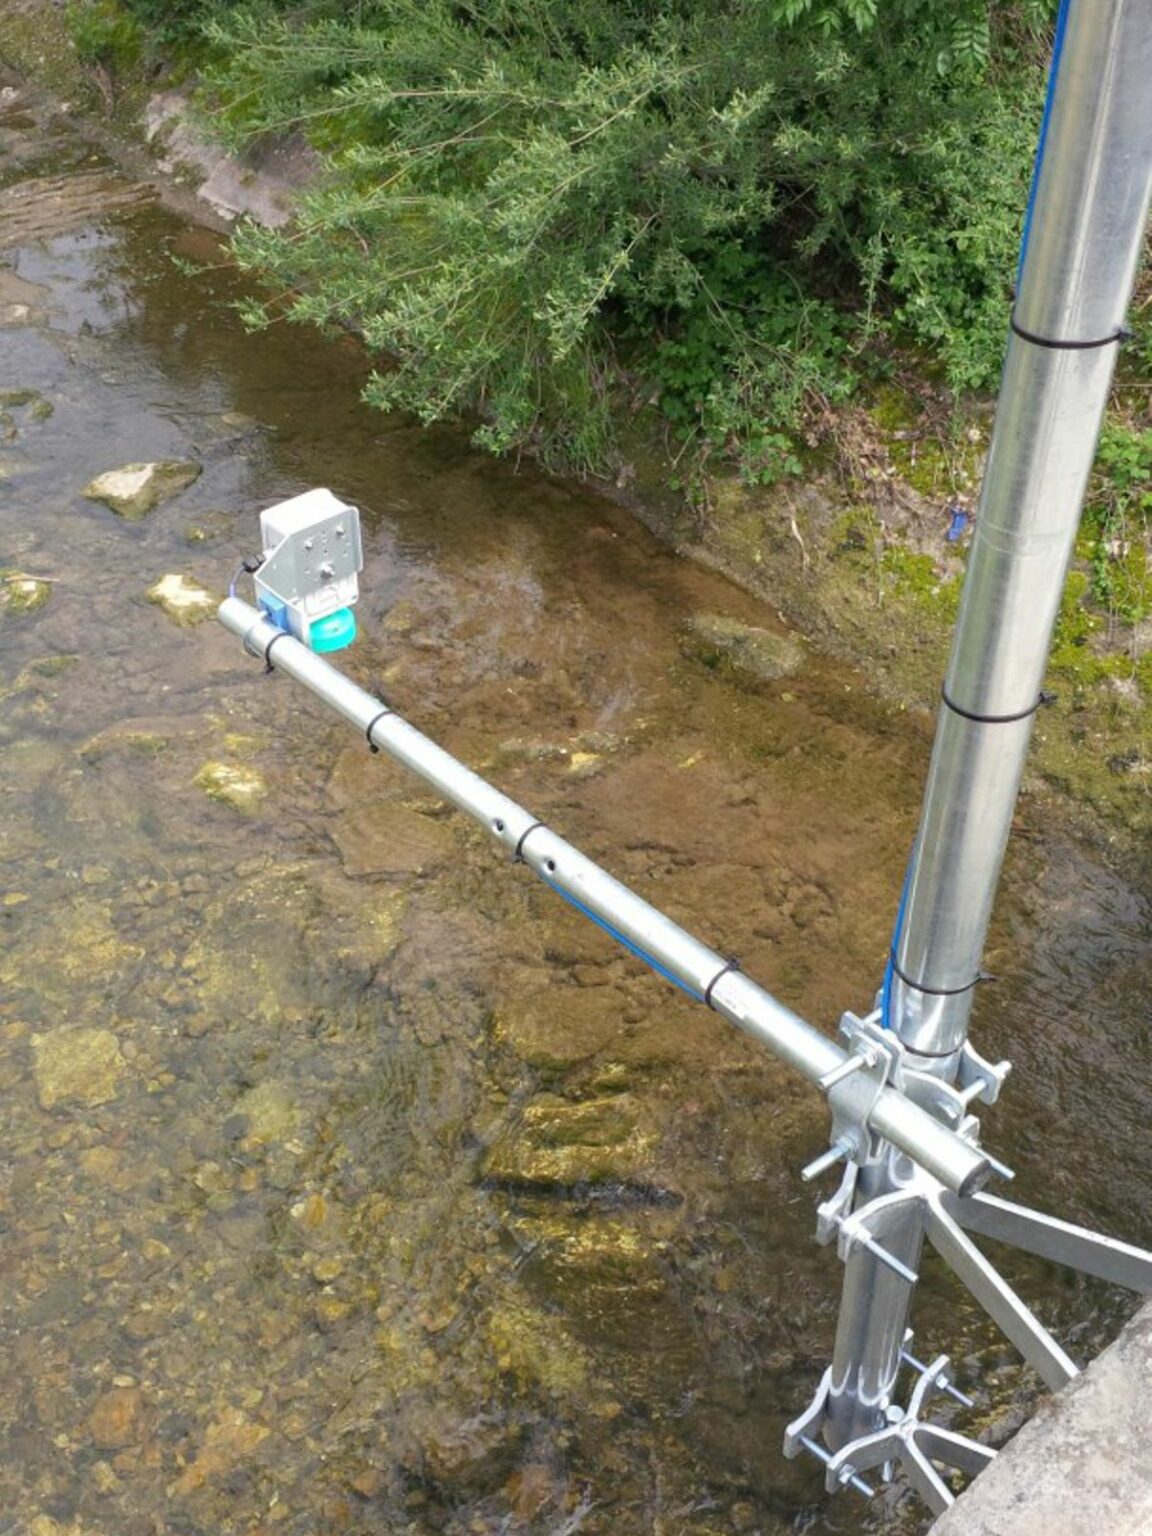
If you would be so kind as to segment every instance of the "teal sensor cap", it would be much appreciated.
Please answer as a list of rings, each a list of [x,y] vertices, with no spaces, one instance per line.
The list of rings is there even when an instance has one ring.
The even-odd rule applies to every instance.
[[[327,616],[312,622],[309,631],[308,644],[313,651],[321,654],[339,651],[351,645],[355,639],[357,630],[355,618],[351,609],[343,608]]]

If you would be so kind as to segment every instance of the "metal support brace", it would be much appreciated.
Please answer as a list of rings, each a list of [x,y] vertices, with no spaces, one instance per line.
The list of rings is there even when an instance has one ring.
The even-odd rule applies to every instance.
[[[962,1228],[1138,1293],[1152,1293],[1152,1253],[1028,1208],[984,1194],[956,1201],[944,1191],[938,1199],[939,1210]]]

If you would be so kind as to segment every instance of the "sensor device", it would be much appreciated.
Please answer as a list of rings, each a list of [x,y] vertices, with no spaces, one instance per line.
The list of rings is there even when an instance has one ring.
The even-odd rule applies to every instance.
[[[253,578],[258,606],[271,622],[321,654],[338,651],[353,643],[357,626],[351,608],[358,598],[358,573],[364,566],[358,508],[343,503],[327,489],[315,489],[271,507],[259,514],[263,559]]]

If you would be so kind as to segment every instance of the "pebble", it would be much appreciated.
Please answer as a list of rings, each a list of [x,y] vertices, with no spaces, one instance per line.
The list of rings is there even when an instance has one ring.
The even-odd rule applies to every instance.
[[[101,1450],[117,1450],[140,1442],[143,1434],[143,1395],[137,1387],[115,1387],[98,1398],[88,1417],[88,1427],[93,1443]]]

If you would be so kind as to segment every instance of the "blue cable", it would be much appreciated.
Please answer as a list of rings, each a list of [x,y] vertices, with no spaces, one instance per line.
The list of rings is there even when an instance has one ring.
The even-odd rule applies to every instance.
[[[910,879],[912,870],[912,859],[910,859],[906,871],[889,955],[884,974],[881,995],[881,1025],[884,1030],[892,1029],[891,1012],[891,993],[894,976],[895,956],[902,932],[909,892]]]
[[[685,983],[577,898],[555,883],[545,879],[545,883],[573,907],[645,964],[658,974],[698,1002],[703,1001],[703,996]]]
[[[1052,63],[1049,76],[1033,174],[1026,211],[1016,278],[1016,286],[1019,291],[1030,236],[1033,214],[1052,111],[1056,93],[1057,78],[1062,55],[1068,16],[1071,6],[1071,0],[1061,0],[1054,39]]]

